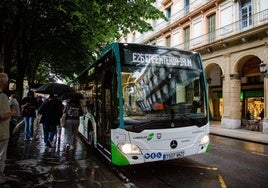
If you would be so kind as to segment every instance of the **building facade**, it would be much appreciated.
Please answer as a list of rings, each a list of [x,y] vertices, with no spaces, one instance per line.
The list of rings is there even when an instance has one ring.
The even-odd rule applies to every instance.
[[[130,34],[122,38],[122,42],[128,42],[168,46],[181,49],[197,51],[201,53],[208,82],[210,114],[211,120],[220,120],[223,127],[234,129],[242,127],[245,121],[260,122],[262,126],[255,130],[268,133],[268,75],[266,70],[268,62],[268,0],[159,0],[154,4],[165,13],[168,21],[163,20],[151,21],[154,30],[146,33],[141,33],[134,31]],[[260,67],[265,69],[261,72]]]

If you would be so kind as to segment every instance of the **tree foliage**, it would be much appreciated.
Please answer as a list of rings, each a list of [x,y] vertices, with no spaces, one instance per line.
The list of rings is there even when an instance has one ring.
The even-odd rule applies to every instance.
[[[2,0],[0,3],[0,45],[0,66],[2,63],[4,71],[10,75],[10,77],[17,80],[17,89],[22,92],[23,80],[27,79],[31,86],[37,83],[51,82],[57,78],[71,79],[96,59],[103,48],[123,35],[135,30],[142,32],[152,29],[151,25],[146,21],[153,19],[165,18],[163,13],[153,6],[154,0],[52,0]]]

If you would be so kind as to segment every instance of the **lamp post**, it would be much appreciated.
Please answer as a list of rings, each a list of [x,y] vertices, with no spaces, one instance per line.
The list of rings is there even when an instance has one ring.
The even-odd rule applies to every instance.
[[[268,85],[268,81],[267,79],[268,77],[266,65],[262,60],[261,63],[259,65],[259,69],[261,73],[264,77],[264,117],[262,125],[262,132],[264,133],[268,133],[268,117],[267,113],[268,107],[268,103],[267,99],[268,99],[267,91]]]
[[[267,70],[266,65],[262,60],[261,63],[259,65],[259,69],[262,74],[268,73],[267,72]]]

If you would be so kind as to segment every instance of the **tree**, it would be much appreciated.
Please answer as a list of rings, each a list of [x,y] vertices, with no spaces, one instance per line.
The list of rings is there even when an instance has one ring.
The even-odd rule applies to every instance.
[[[2,0],[0,3],[0,17],[1,21],[0,28],[0,44],[1,56],[0,60],[4,71],[17,80],[17,88],[22,94],[23,80],[26,78],[32,87],[35,83],[50,82],[53,77],[60,77],[66,79],[72,79],[74,74],[78,74],[80,72],[97,58],[101,50],[108,44],[116,40],[123,35],[128,33],[133,30],[144,32],[153,29],[147,21],[151,19],[165,18],[162,12],[161,12],[153,6],[154,0],[61,0]]]

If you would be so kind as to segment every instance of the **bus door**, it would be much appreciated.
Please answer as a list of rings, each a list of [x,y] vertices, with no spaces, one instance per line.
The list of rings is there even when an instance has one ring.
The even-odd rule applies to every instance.
[[[114,87],[115,69],[114,67],[110,67],[102,72],[101,96],[100,97],[101,100],[99,104],[100,105],[99,110],[99,115],[98,136],[98,142],[102,145],[108,150],[110,151],[111,139],[111,130],[112,124],[114,117],[115,112],[113,96],[115,95],[114,92]]]

